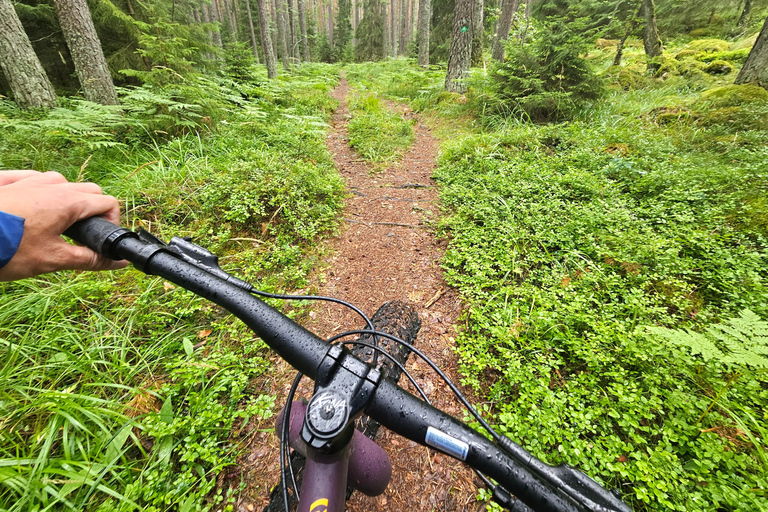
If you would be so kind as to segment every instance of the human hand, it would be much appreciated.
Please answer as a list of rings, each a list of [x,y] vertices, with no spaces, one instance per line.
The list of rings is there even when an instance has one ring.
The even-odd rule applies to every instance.
[[[113,223],[119,224],[119,205],[114,197],[103,194],[99,186],[92,183],[70,183],[58,172],[16,171],[0,171],[0,211],[15,215],[25,219],[23,235],[18,249],[11,260],[0,269],[0,281],[9,281],[60,270],[112,270],[125,267],[127,262],[109,260],[86,247],[71,245],[62,238],[61,234],[76,221],[95,216],[101,216]]]

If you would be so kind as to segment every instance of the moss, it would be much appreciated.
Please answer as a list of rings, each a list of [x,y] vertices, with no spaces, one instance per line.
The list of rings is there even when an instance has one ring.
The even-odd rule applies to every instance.
[[[706,66],[702,63],[697,61],[685,60],[687,61],[680,62],[678,66],[678,72],[681,76],[694,79],[697,78],[702,78],[706,75],[703,69]]]
[[[746,60],[750,51],[749,47],[731,51],[726,51],[707,53],[698,53],[694,58],[697,60],[704,62],[712,62],[718,60],[743,64]]]
[[[461,103],[462,95],[458,93],[452,92],[443,91],[439,93],[435,100],[435,104],[443,103],[454,104]]]
[[[678,74],[678,61],[665,55],[661,56],[656,58],[652,61],[657,67],[653,74],[654,77],[659,78],[666,78],[670,76]]]
[[[605,48],[614,47],[618,45],[619,44],[619,40],[598,38],[595,43],[595,47],[598,48]]]
[[[704,37],[710,35],[710,31],[709,28],[696,28],[698,29],[691,30],[688,34],[690,37],[697,38]]]
[[[703,71],[707,73],[712,75],[727,74],[733,70],[733,66],[729,62],[721,60],[715,60],[704,67]]]
[[[665,107],[659,107],[654,109],[649,112],[649,117],[654,120],[658,124],[663,124],[682,123],[690,121],[694,119],[694,115],[690,110],[677,106]]]
[[[649,79],[633,68],[625,67],[620,70],[616,79],[616,80],[623,90],[633,90],[643,88],[649,84]]]
[[[696,50],[688,49],[684,49],[676,54],[675,57],[676,60],[682,60],[690,58],[694,58],[699,55],[701,55],[701,52]]]
[[[719,39],[698,39],[686,45],[685,49],[688,49],[701,52],[720,52],[729,50],[731,46],[730,42]]]
[[[740,106],[746,104],[760,102],[758,103],[768,102],[768,90],[753,84],[744,84],[742,85],[729,85],[708,90],[702,93],[700,99],[700,103],[705,103],[712,108],[720,108],[734,106]]]

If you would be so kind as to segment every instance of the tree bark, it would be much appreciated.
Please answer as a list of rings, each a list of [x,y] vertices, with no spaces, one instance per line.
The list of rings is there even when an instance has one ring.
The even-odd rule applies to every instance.
[[[256,60],[257,64],[260,63],[259,55],[257,45],[255,33],[250,5],[250,0],[245,0],[247,16],[248,21],[253,52],[254,56]]]
[[[406,51],[408,39],[408,0],[400,0],[399,5],[400,14],[399,19],[399,55],[404,55]]]
[[[390,0],[390,46],[391,44],[390,54],[393,58],[397,56],[398,48],[398,39],[399,41],[397,30],[398,26],[397,19],[397,0]]]
[[[472,22],[473,0],[457,0],[454,15],[451,44],[445,86],[445,91],[462,93],[466,92],[467,87],[466,80],[469,75],[472,41]]]
[[[642,0],[643,16],[645,20],[645,24],[643,32],[643,37],[645,52],[648,59],[648,71],[655,72],[661,65],[653,60],[662,55],[662,43],[659,36],[656,24],[654,0]]]
[[[491,57],[498,62],[503,62],[505,57],[505,44],[509,36],[512,20],[518,9],[519,5],[519,0],[504,0],[501,13],[496,25],[492,42]]]
[[[752,0],[746,0],[742,11],[737,23],[737,25],[740,29],[746,27],[749,17],[752,5]]]
[[[294,8],[294,0],[288,0],[288,16],[290,32],[290,42],[291,46],[289,52],[292,59],[292,63],[300,63],[298,33],[297,29],[296,12]]]
[[[333,4],[332,0],[329,0],[328,5],[328,33],[329,45],[332,50],[333,47],[334,26],[333,11]]]
[[[272,21],[270,28],[270,31],[273,48],[273,52],[276,59],[279,58],[279,51],[278,53],[279,46],[278,39],[279,41],[278,24],[278,5],[277,0],[273,0],[268,4]],[[268,2],[270,0],[265,0]]]
[[[471,52],[471,65],[479,66],[482,62],[483,42],[483,22],[484,0],[475,0],[473,5],[472,30],[473,38]]]
[[[57,105],[57,100],[53,87],[32,47],[31,43],[10,0],[0,0],[0,67],[10,86],[16,103],[23,108],[53,107]]]
[[[63,34],[72,57],[78,77],[86,99],[90,101],[107,105],[115,105],[119,103],[114,85],[87,5],[85,0],[54,0]]]
[[[736,84],[754,83],[764,88],[768,89],[768,17],[766,20],[760,32],[756,41],[735,81]]]
[[[419,13],[419,25],[418,29],[419,39],[418,65],[425,68],[429,66],[429,50],[431,7],[430,0],[420,0]]]
[[[276,0],[279,4],[278,17],[278,36],[280,47],[281,58],[283,66],[286,71],[290,71],[290,54],[288,48],[289,43],[288,42],[289,38],[287,22],[287,12],[286,0]]]
[[[389,36],[390,32],[389,27],[389,20],[388,7],[385,1],[380,6],[382,13],[382,19],[383,41],[383,59],[387,60],[386,59],[389,54]]]
[[[301,43],[302,57],[305,62],[310,62],[311,60],[310,52],[309,48],[307,31],[305,7],[304,6],[304,0],[297,0],[299,19],[300,28],[301,34]]]
[[[258,18],[260,29],[260,33],[262,49],[269,79],[277,77],[276,62],[275,56],[271,39],[267,9],[266,0],[257,0]]]
[[[624,33],[617,46],[617,50],[612,66],[620,66],[623,54],[623,51],[626,41],[631,33],[634,31],[638,23],[638,19],[637,15],[630,14],[625,21],[625,29]],[[642,6],[639,8],[642,9]]]

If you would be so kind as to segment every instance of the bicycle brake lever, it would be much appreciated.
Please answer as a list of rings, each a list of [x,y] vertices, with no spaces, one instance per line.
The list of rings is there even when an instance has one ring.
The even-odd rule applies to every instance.
[[[253,292],[253,286],[229,274],[221,269],[218,263],[218,256],[209,251],[203,247],[191,242],[190,238],[182,237],[174,237],[167,244],[142,228],[138,232],[139,239],[154,245],[161,246],[170,253],[188,263],[237,287],[249,292]]]

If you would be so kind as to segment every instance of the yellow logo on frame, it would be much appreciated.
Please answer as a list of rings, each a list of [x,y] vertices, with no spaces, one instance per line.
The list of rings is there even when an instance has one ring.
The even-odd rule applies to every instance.
[[[328,499],[319,499],[311,504],[310,508],[310,512],[327,512],[328,506]]]

